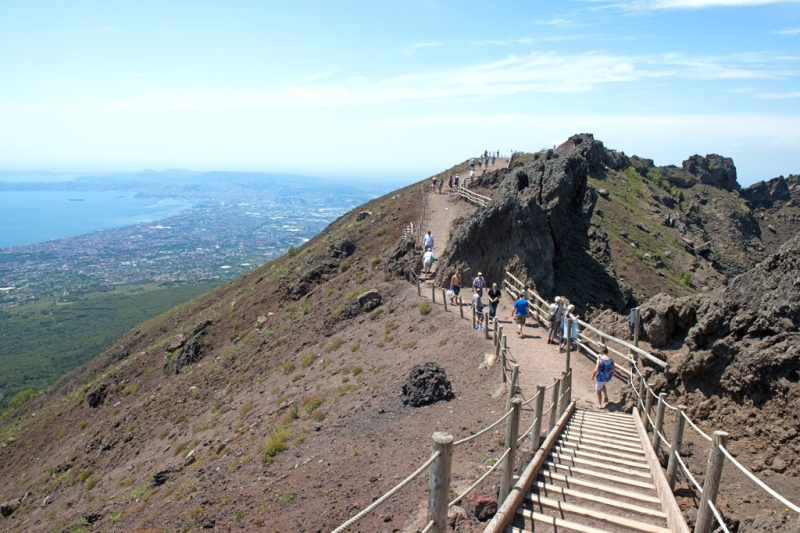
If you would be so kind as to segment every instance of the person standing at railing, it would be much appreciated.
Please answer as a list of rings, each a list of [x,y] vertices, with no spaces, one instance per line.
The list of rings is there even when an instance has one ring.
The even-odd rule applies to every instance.
[[[518,329],[517,333],[520,338],[524,338],[522,331],[522,329],[526,322],[528,310],[530,304],[526,297],[525,291],[521,291],[518,299],[514,302],[512,316],[517,325]]]
[[[561,325],[561,320],[563,315],[564,309],[561,303],[561,296],[556,296],[554,301],[550,306],[550,314],[549,318],[550,326],[548,336],[548,344],[555,344],[557,336],[560,331]]]
[[[431,231],[428,231],[423,241],[424,247],[424,251],[432,251],[434,244],[434,239],[431,233]]]
[[[497,283],[493,283],[492,288],[488,291],[489,303],[489,322],[492,323],[496,318],[496,313],[499,302],[502,294],[498,287]]]
[[[604,345],[601,350],[592,378],[595,382],[595,389],[597,396],[597,402],[596,407],[599,409],[605,408],[609,402],[606,386],[613,376],[614,370],[614,362],[608,354],[608,348]],[[603,396],[606,398],[603,403]]]
[[[486,283],[484,276],[483,278],[482,272],[478,272],[478,273],[472,284],[473,288],[477,291],[478,294],[482,294],[484,287],[485,289]]]
[[[574,321],[580,318],[580,316],[573,313],[575,309],[574,305],[570,304],[565,311],[564,318],[568,318],[572,320],[571,324],[566,320],[562,319],[563,329],[561,339],[559,346],[559,351],[564,351],[568,336],[577,341],[577,322]]]
[[[475,329],[482,331],[484,330],[483,323],[484,310],[484,305],[482,301],[481,295],[482,293],[481,289],[475,288],[475,293],[473,294],[472,301],[475,312],[476,324]]]
[[[459,295],[462,284],[462,279],[460,271],[456,270],[455,274],[451,278],[451,283],[450,290],[452,291],[452,295],[450,299],[452,305],[457,305],[457,299]]]

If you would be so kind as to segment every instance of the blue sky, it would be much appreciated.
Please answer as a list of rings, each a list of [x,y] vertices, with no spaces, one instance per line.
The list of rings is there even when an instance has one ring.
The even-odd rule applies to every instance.
[[[654,159],[657,164],[678,164],[691,154],[718,153],[735,158],[742,184],[800,171],[800,1],[741,0],[595,0],[548,2],[305,2],[0,2],[0,170],[105,171],[173,168],[296,172],[335,175],[421,178],[486,149],[535,151],[578,132],[591,132],[608,147]]]

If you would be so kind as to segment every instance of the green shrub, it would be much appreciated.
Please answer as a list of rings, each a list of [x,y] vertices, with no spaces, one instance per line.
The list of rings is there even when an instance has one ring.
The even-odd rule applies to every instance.
[[[342,339],[338,338],[334,338],[325,348],[325,351],[328,352],[334,351],[338,349],[342,344],[343,343]]]
[[[679,280],[680,278],[681,283],[688,287],[690,287],[692,283],[692,275],[690,272],[686,271],[681,271],[679,275]]]
[[[325,399],[321,397],[310,397],[303,400],[304,409],[307,414],[312,414],[318,407],[324,403]]]
[[[333,294],[334,290],[333,288],[328,288],[325,293],[327,297],[328,296],[331,296]]]
[[[318,422],[320,422],[325,419],[326,416],[323,411],[315,410],[312,415],[312,419]]]
[[[79,474],[78,479],[81,483],[85,482],[91,475],[93,472],[93,468],[89,467],[84,470]]]
[[[358,366],[356,366],[353,370],[352,372],[353,376],[357,376],[362,373],[363,370],[362,367]]]
[[[309,352],[302,357],[301,362],[301,367],[304,369],[308,368],[314,361],[318,355],[312,352]]]
[[[430,313],[432,309],[431,307],[427,302],[423,302],[421,305],[419,305],[418,309],[421,315],[426,315]]]
[[[371,266],[375,267],[376,266],[381,263],[381,259],[378,257],[373,257],[370,261]]]
[[[291,374],[296,368],[295,362],[291,361],[287,361],[282,364],[280,368],[285,375]]]
[[[357,342],[353,344],[350,347],[351,352],[356,352],[360,347],[360,343]]]
[[[139,384],[136,382],[130,384],[122,391],[125,396],[129,395],[134,394],[139,390]]]
[[[354,290],[353,290],[346,293],[345,298],[346,300],[350,300],[351,299],[357,295],[358,291]]]
[[[281,452],[289,449],[289,445],[285,442],[292,437],[292,431],[285,427],[279,427],[269,435],[266,442],[262,445],[261,449],[262,455],[261,459],[263,464],[271,464],[275,456]]]
[[[299,255],[300,251],[301,250],[297,247],[291,247],[287,250],[286,254],[289,258],[293,258]]]
[[[87,427],[88,423],[85,421],[81,421],[78,426],[79,426],[79,430],[82,431]]]
[[[86,482],[86,490],[88,491],[92,490],[95,486],[100,480],[100,477],[95,476],[90,478]]]
[[[350,264],[346,261],[342,261],[341,263],[340,261],[339,268],[340,272],[344,272],[348,270],[350,268]]]
[[[376,230],[376,235],[381,236],[388,234],[388,229],[384,227],[381,227]]]
[[[11,399],[9,404],[12,409],[16,409],[34,398],[37,394],[35,390],[31,389],[26,389],[19,392],[15,395]]]

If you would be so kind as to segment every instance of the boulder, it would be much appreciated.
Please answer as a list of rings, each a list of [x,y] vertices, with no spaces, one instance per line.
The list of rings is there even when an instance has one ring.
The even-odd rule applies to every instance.
[[[339,241],[330,245],[329,250],[334,258],[343,259],[351,255],[355,252],[356,248],[356,244],[349,239],[343,239]]]
[[[408,380],[402,390],[403,404],[415,407],[423,406],[445,400],[449,400],[454,398],[451,385],[443,368],[431,361],[422,365],[417,365],[411,368]]]
[[[740,187],[737,180],[737,172],[732,159],[723,157],[716,154],[709,154],[705,157],[698,155],[693,155],[682,163],[683,170],[699,178],[700,183],[710,185],[730,191],[738,191]]]
[[[372,215],[373,214],[369,211],[362,211],[357,214],[356,219],[357,221],[361,221],[366,219],[367,217]]]
[[[205,331],[206,328],[213,323],[212,320],[206,320],[196,325],[193,331],[193,335],[197,335]]]
[[[106,387],[104,383],[93,388],[88,391],[86,396],[86,400],[90,407],[94,408],[101,404],[104,400],[106,396]]]
[[[166,349],[167,352],[173,352],[179,350],[187,342],[188,338],[185,334],[178,334],[168,345]]]
[[[16,499],[9,500],[0,504],[0,513],[3,517],[7,517],[14,513],[21,505],[21,500],[18,498]]]
[[[496,499],[485,495],[477,491],[471,491],[463,500],[463,509],[480,521],[486,521],[494,516],[498,508]]]
[[[370,311],[381,305],[382,301],[382,298],[380,294],[377,290],[373,289],[361,294],[358,298],[359,303],[362,309],[366,312]]]
[[[267,317],[262,315],[263,316],[258,316],[257,319],[256,328],[259,329],[267,322]]]
[[[696,311],[699,304],[696,297],[685,297],[677,299],[665,293],[659,293],[644,304],[640,306],[643,333],[653,346],[664,346],[668,344],[672,336],[678,333],[685,332],[694,325],[696,317]]]

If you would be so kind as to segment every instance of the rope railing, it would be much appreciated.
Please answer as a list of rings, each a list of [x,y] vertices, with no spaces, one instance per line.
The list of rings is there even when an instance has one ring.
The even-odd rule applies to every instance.
[[[433,463],[441,454],[439,451],[433,453],[427,461],[410,475],[370,505],[335,529],[332,533],[342,533],[347,530],[350,526],[356,523],[385,501],[412,481]]]
[[[685,463],[681,458],[679,454],[676,454],[676,458],[685,475],[689,479],[699,492],[702,492],[702,488],[689,470]]]
[[[723,519],[713,503],[709,499],[708,504],[724,533],[731,533],[725,524]]]
[[[708,441],[712,441],[712,438],[701,430],[684,412],[682,415],[684,418],[695,431],[701,436]]]
[[[422,533],[429,533],[435,524],[435,521],[431,520],[421,532]]]
[[[489,426],[480,431],[479,432],[454,442],[453,445],[458,446],[472,441],[483,435],[495,427],[503,421],[507,419],[513,412],[510,408],[504,415]]]
[[[800,514],[800,508],[775,491],[759,479],[736,460],[724,446],[719,446],[719,448],[728,460],[748,477],[769,494],[775,498],[788,508]]]
[[[500,456],[491,468],[481,476],[468,488],[448,504],[448,508],[455,505],[462,499],[471,492],[494,471],[501,465],[510,452],[512,448],[507,448],[504,453]]]

